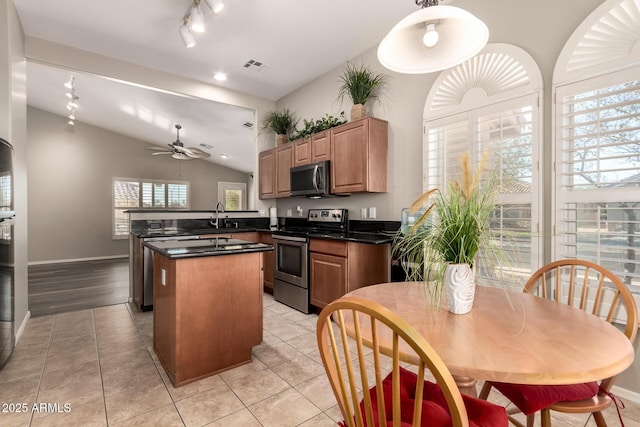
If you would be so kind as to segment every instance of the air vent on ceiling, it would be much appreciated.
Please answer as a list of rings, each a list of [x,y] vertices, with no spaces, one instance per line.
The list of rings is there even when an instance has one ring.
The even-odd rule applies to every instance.
[[[208,144],[202,143],[200,144],[199,145],[199,146],[209,150],[213,148],[213,146]]]
[[[245,68],[251,70],[262,72],[270,68],[270,65],[265,63],[264,62],[253,59],[249,59],[243,66]]]
[[[242,126],[248,129],[252,129],[253,127],[253,123],[249,122],[244,122]]]

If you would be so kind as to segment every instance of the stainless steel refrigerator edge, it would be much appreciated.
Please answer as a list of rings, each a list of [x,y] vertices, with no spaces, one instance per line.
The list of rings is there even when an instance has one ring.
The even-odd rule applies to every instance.
[[[5,139],[0,138],[0,370],[7,363],[13,351],[15,344],[14,321],[15,316],[14,309],[14,225],[15,216],[13,199],[13,148]]]

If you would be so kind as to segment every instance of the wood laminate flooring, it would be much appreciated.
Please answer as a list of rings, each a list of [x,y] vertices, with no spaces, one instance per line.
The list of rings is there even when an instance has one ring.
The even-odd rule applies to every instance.
[[[28,287],[29,309],[33,317],[94,308],[117,304],[126,303],[129,296],[129,273],[128,258],[117,258],[119,259],[98,260],[64,263],[49,264],[29,266],[28,271]]]

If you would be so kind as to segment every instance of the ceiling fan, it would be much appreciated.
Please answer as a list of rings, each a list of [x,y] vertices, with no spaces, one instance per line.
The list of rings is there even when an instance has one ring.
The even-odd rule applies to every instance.
[[[171,155],[174,159],[183,160],[200,159],[210,157],[210,154],[204,151],[194,147],[185,147],[179,138],[179,132],[181,128],[181,125],[177,124],[175,126],[177,134],[176,140],[171,144],[167,144],[170,148],[148,147],[146,149],[157,151],[151,155]]]

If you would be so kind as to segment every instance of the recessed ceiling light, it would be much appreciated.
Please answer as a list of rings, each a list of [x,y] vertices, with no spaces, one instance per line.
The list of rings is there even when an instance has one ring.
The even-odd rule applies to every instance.
[[[227,159],[230,157],[226,154],[221,154],[220,158],[221,157],[223,159]]]
[[[214,79],[218,81],[225,81],[227,78],[226,74],[225,74],[221,72],[218,72],[214,74]]]

